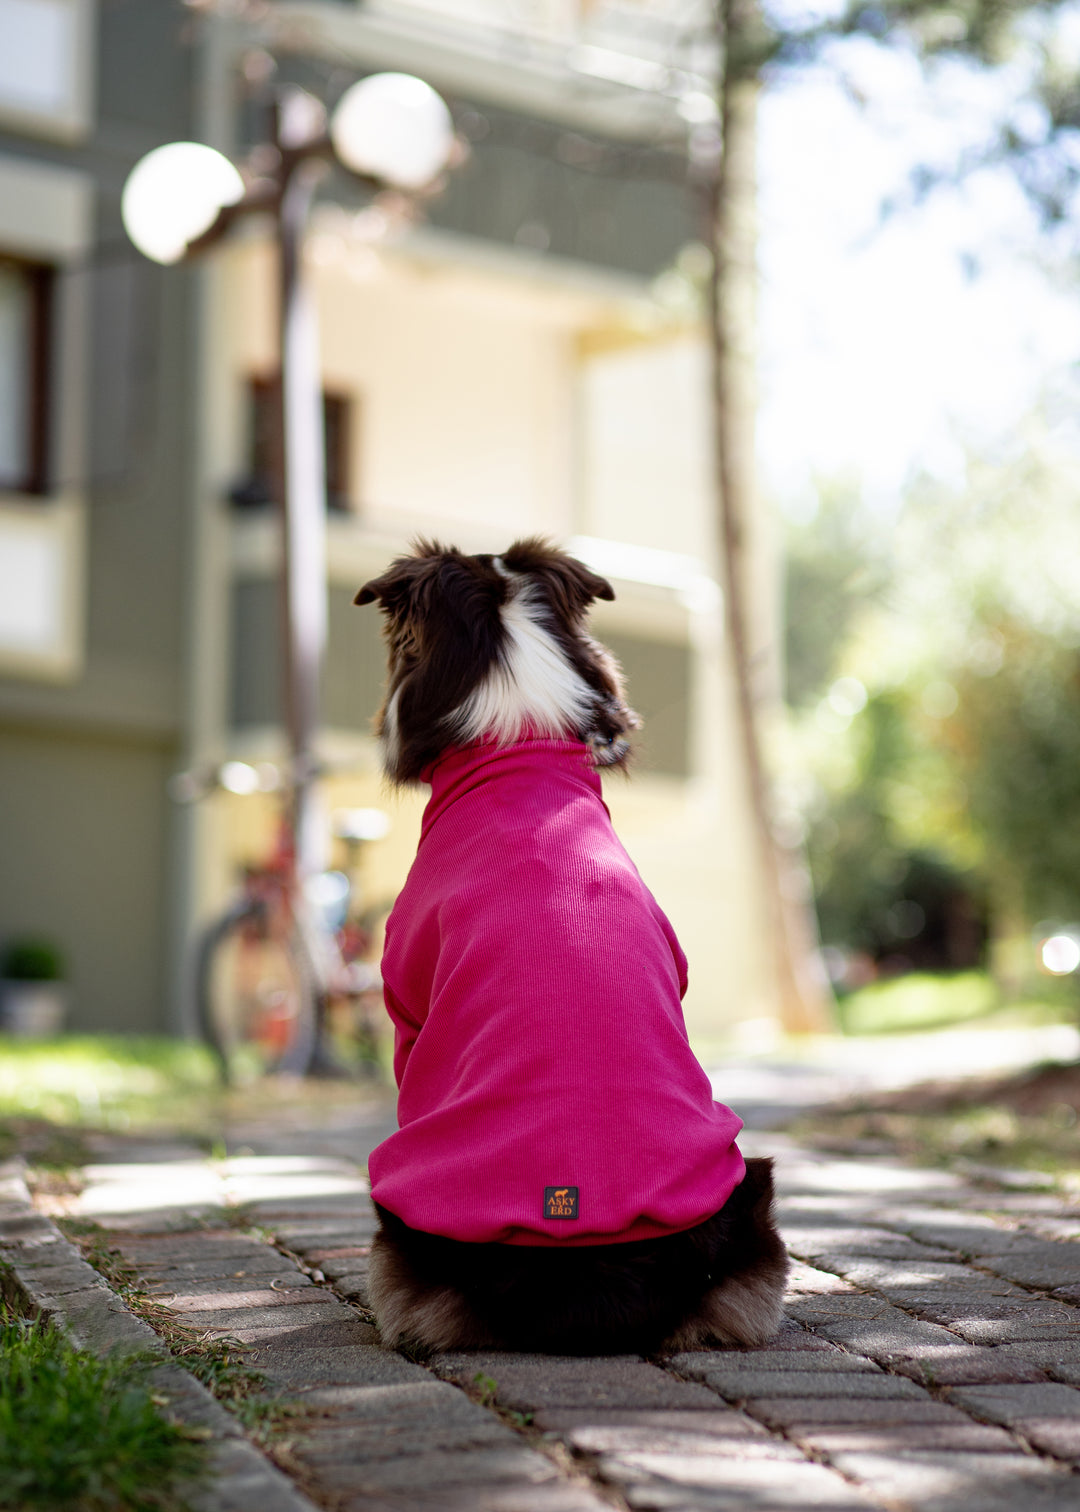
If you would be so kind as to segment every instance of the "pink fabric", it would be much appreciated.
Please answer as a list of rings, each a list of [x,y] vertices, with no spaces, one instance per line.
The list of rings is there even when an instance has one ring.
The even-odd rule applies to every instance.
[[[395,1024],[399,1129],[373,1152],[370,1163],[374,1199],[413,1227],[460,1240],[532,1245],[593,1244],[650,1237],[689,1228],[721,1208],[745,1170],[734,1140],[742,1121],[712,1098],[708,1080],[689,1048],[680,1003],[686,987],[686,962],[674,932],[616,837],[584,744],[537,738],[502,748],[484,742],[450,751],[425,774],[433,784],[416,858],[388,923],[383,968],[387,1008]],[[577,1218],[546,1218],[545,1188],[579,1188]]]

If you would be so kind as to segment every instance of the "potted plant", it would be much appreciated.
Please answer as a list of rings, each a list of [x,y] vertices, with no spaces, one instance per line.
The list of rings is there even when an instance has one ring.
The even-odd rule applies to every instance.
[[[61,1030],[67,1009],[67,991],[63,958],[58,948],[48,940],[32,937],[21,937],[10,940],[0,955],[0,1028],[14,1035],[29,1037],[46,1037],[57,1034]]]

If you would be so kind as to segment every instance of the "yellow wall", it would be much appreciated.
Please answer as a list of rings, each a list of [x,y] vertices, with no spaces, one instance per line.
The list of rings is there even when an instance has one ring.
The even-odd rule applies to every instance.
[[[700,331],[693,330],[648,343],[637,343],[589,357],[582,365],[580,380],[583,528],[586,534],[694,556],[709,564],[713,557],[711,456],[708,421],[709,389],[708,357]]]
[[[574,341],[565,317],[554,321],[544,305],[515,292],[494,293],[479,280],[378,259],[358,277],[347,254],[334,255],[337,239],[326,237],[317,281],[324,385],[357,395],[352,442],[353,501],[372,530],[406,535],[423,529],[461,537],[465,547],[477,536],[545,531],[565,534],[572,530]],[[231,250],[225,275],[235,414],[232,432],[242,446],[244,382],[248,375],[271,372],[275,359],[273,260],[264,243],[245,243]]]

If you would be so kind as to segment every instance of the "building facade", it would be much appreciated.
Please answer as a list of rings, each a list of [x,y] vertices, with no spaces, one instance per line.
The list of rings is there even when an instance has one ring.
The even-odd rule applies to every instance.
[[[395,229],[393,212],[341,176],[323,185],[306,251],[319,309],[328,485],[328,647],[323,688],[324,746],[343,766],[326,784],[325,807],[383,806],[393,825],[363,860],[369,896],[392,897],[414,849],[422,794],[391,797],[381,786],[370,726],[384,671],[375,612],[352,607],[353,592],[419,533],[492,552],[537,531],[569,544],[615,582],[616,603],[598,606],[594,627],[621,659],[645,726],[635,778],[607,783],[619,830],[683,938],[693,965],[688,1018],[704,1034],[771,1011],[743,782],[735,753],[716,590],[707,354],[694,287],[701,265],[699,203],[687,162],[693,131],[710,129],[702,32],[661,5],[438,3],[184,5],[164,0],[0,0],[0,23],[22,39],[24,63],[0,66],[0,383],[22,397],[0,436],[0,938],[24,932],[54,938],[71,958],[75,1026],[153,1032],[183,1028],[184,957],[193,928],[226,897],[238,864],[267,844],[272,800],[219,794],[192,808],[169,804],[167,778],[181,767],[281,753],[273,397],[277,375],[273,243],[257,221],[195,264],[163,269],[144,263],[123,238],[118,203],[126,174],[144,152],[170,139],[204,140],[241,160],[260,144],[269,90],[297,83],[330,104],[358,76],[387,69],[420,74],[446,97],[468,151],[419,222]]]

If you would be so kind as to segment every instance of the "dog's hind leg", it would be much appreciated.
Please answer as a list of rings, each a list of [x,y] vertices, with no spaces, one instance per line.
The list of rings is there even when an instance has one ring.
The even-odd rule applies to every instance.
[[[784,1292],[784,1278],[770,1280],[761,1276],[745,1276],[738,1278],[729,1278],[706,1293],[698,1309],[663,1345],[664,1352],[675,1352],[700,1348],[712,1342],[745,1348],[762,1346],[775,1337],[783,1317],[782,1303]]]
[[[423,1352],[490,1347],[497,1343],[460,1292],[451,1286],[426,1283],[418,1278],[408,1259],[393,1239],[384,1232],[377,1235],[372,1246],[368,1282],[369,1294],[383,1344],[388,1348]]]
[[[714,1273],[720,1278],[705,1294],[697,1308],[665,1342],[664,1349],[674,1351],[698,1348],[712,1342],[744,1347],[758,1347],[768,1342],[778,1331],[783,1316],[782,1305],[789,1267],[788,1255],[772,1218],[773,1184],[771,1159],[749,1159],[746,1163],[746,1176],[719,1217],[731,1219],[731,1227],[714,1258]]]

